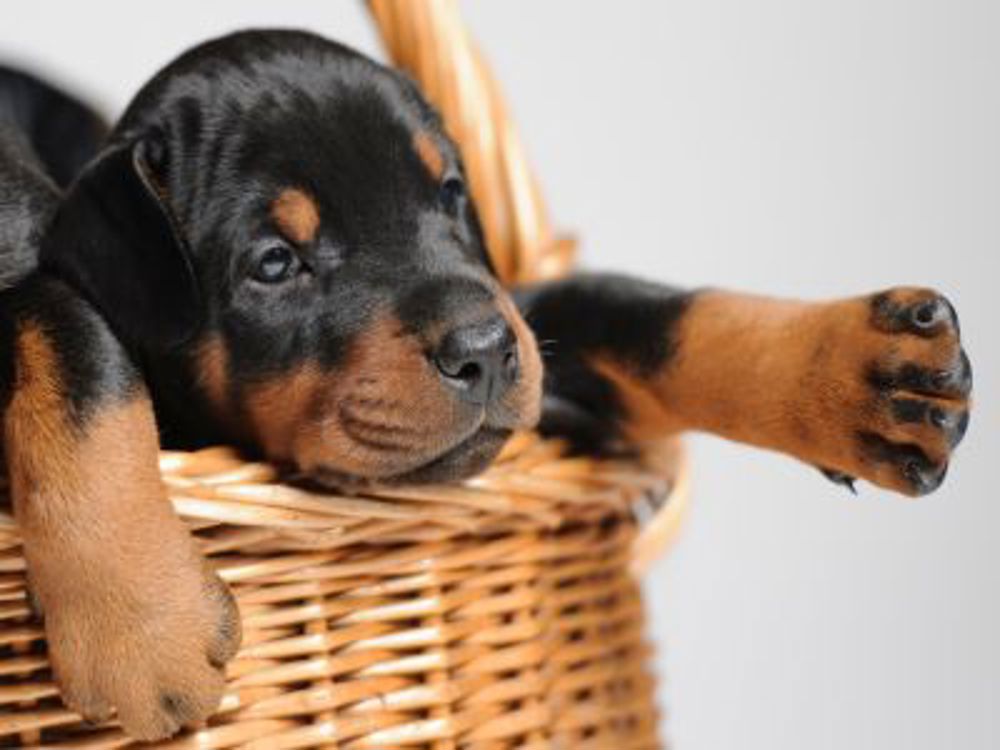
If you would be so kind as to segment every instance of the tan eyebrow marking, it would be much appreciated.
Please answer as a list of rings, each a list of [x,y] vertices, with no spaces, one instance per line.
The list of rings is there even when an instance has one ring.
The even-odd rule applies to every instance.
[[[444,168],[444,157],[431,135],[426,131],[418,131],[413,138],[413,146],[421,160],[435,180],[440,180],[443,174]]]
[[[271,204],[271,215],[278,228],[288,239],[299,244],[304,244],[314,240],[319,227],[320,221],[318,207],[314,199],[304,191],[298,188],[285,188]]]

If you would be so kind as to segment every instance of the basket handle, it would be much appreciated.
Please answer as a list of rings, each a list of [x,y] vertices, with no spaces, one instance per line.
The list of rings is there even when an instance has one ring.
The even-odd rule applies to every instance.
[[[416,80],[427,97],[440,111],[449,134],[460,147],[482,223],[488,249],[502,282],[509,284],[543,280],[567,275],[575,258],[575,241],[555,236],[537,183],[516,129],[507,112],[500,88],[461,18],[457,0],[367,0],[391,60]],[[670,499],[644,528],[637,540],[633,569],[640,571],[657,558],[675,535],[687,501],[687,463],[680,454],[673,471],[675,479]]]

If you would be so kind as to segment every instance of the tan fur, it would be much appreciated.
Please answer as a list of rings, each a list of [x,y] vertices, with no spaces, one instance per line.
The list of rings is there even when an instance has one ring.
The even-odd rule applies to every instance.
[[[385,314],[367,326],[352,347],[343,366],[325,373],[314,363],[307,363],[296,370],[247,387],[241,403],[247,422],[243,432],[254,439],[271,459],[292,462],[304,471],[330,470],[360,477],[386,477],[420,467],[467,438],[482,425],[482,416],[456,399],[446,387],[420,341],[405,333],[399,320]],[[511,429],[529,428],[537,421],[541,395],[541,363],[532,334],[505,294],[499,306],[517,334],[522,376],[506,397],[502,428]]]
[[[271,206],[271,216],[279,230],[292,242],[302,245],[312,242],[315,238],[320,225],[319,209],[314,198],[300,188],[285,188],[273,202]]]
[[[220,664],[231,656],[240,637],[236,612],[220,581],[207,571],[187,532],[168,503],[158,474],[158,443],[151,405],[144,392],[118,403],[103,404],[81,428],[69,419],[56,355],[48,338],[35,326],[21,328],[17,341],[17,376],[13,397],[5,416],[4,435],[15,512],[22,531],[30,585],[44,615],[52,664],[66,703],[91,719],[105,719],[113,706],[130,735],[150,739],[166,736],[187,722],[203,718],[218,705],[223,677],[209,660]],[[164,695],[176,703],[173,711],[164,710]]]
[[[316,365],[309,363],[296,370],[256,384],[247,390],[242,405],[247,414],[254,439],[272,459],[282,461],[292,460],[297,437],[304,425],[316,416],[325,392],[330,386],[329,379],[324,377]]]
[[[327,469],[364,477],[386,476],[414,468],[436,457],[450,443],[468,435],[472,425],[462,425],[462,410],[445,388],[416,340],[404,335],[399,322],[387,316],[370,325],[356,341],[343,367],[324,373],[314,364],[307,364],[295,371],[249,387],[244,402],[253,433],[270,457],[294,461],[302,470]]]
[[[734,440],[789,453],[811,463],[906,492],[912,490],[894,467],[871,462],[860,450],[857,437],[860,432],[876,433],[894,441],[904,436],[918,443],[932,460],[943,460],[949,451],[944,434],[921,425],[898,425],[891,417],[886,399],[870,384],[872,368],[891,371],[909,361],[935,370],[955,364],[960,350],[957,335],[929,338],[887,332],[873,325],[870,297],[822,303],[807,303],[712,291],[695,297],[675,334],[676,353],[661,372],[647,379],[608,358],[598,357],[592,364],[615,384],[630,416],[629,437],[640,440],[686,429],[704,430]]]
[[[212,335],[199,345],[196,356],[196,363],[198,383],[202,389],[217,416],[222,416],[226,411],[228,405],[229,393],[228,353],[222,337],[218,335]]]
[[[497,304],[502,315],[515,334],[520,368],[520,384],[505,397],[508,408],[518,415],[517,429],[529,429],[535,426],[540,416],[543,384],[543,365],[538,345],[534,333],[527,324],[509,295],[502,291],[498,293]]]
[[[443,175],[445,162],[444,157],[440,149],[431,135],[425,131],[418,131],[413,138],[413,146],[418,155],[432,177],[436,180],[440,180]]]
[[[632,374],[621,368],[620,364],[608,357],[598,356],[589,361],[592,368],[614,386],[615,393],[628,417],[624,425],[624,438],[633,446],[661,439],[665,433],[677,432],[682,428],[676,417],[667,410],[657,393],[649,388]]]

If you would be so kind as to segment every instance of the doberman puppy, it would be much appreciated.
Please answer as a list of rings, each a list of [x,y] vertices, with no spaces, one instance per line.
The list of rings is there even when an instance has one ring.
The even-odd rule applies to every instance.
[[[298,31],[252,31],[214,40],[179,57],[141,90],[105,143],[61,199],[31,157],[0,160],[0,189],[26,200],[3,215],[3,264],[19,262],[2,296],[4,440],[15,510],[23,535],[31,590],[45,621],[52,663],[66,702],[88,718],[103,719],[114,708],[127,732],[141,739],[164,737],[214,711],[222,685],[221,668],[239,645],[239,619],[226,589],[205,566],[166,499],[156,471],[158,446],[193,447],[225,440],[332,486],[458,479],[486,467],[513,430],[533,427],[570,436],[581,448],[609,450],[692,428],[788,453],[847,483],[858,477],[909,495],[936,489],[967,423],[971,377],[953,307],[935,291],[904,288],[828,303],[784,301],[719,291],[686,291],[619,276],[586,275],[507,293],[494,278],[458,153],[435,114],[408,79],[332,42]],[[548,343],[544,372],[536,339]]]

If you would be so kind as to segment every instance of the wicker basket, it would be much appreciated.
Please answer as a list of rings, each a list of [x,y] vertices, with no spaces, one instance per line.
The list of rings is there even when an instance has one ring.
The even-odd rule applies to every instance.
[[[350,497],[314,494],[282,484],[270,465],[246,463],[228,449],[161,454],[161,470],[174,503],[236,595],[244,618],[244,647],[228,668],[229,686],[219,712],[205,727],[155,746],[165,748],[356,748],[637,750],[659,746],[636,570],[663,548],[675,530],[685,494],[677,445],[667,444],[630,462],[566,458],[560,444],[520,434],[487,473],[458,485],[387,489]],[[492,254],[505,282],[532,280],[566,273],[572,258],[572,242],[554,238],[534,181],[496,87],[459,18],[455,0],[373,0],[370,5],[392,58],[419,81],[462,148]],[[47,666],[42,629],[29,616],[18,530],[9,514],[0,517],[0,748],[122,748],[134,745],[114,724],[92,727],[63,707]],[[639,533],[641,515],[650,519]]]

